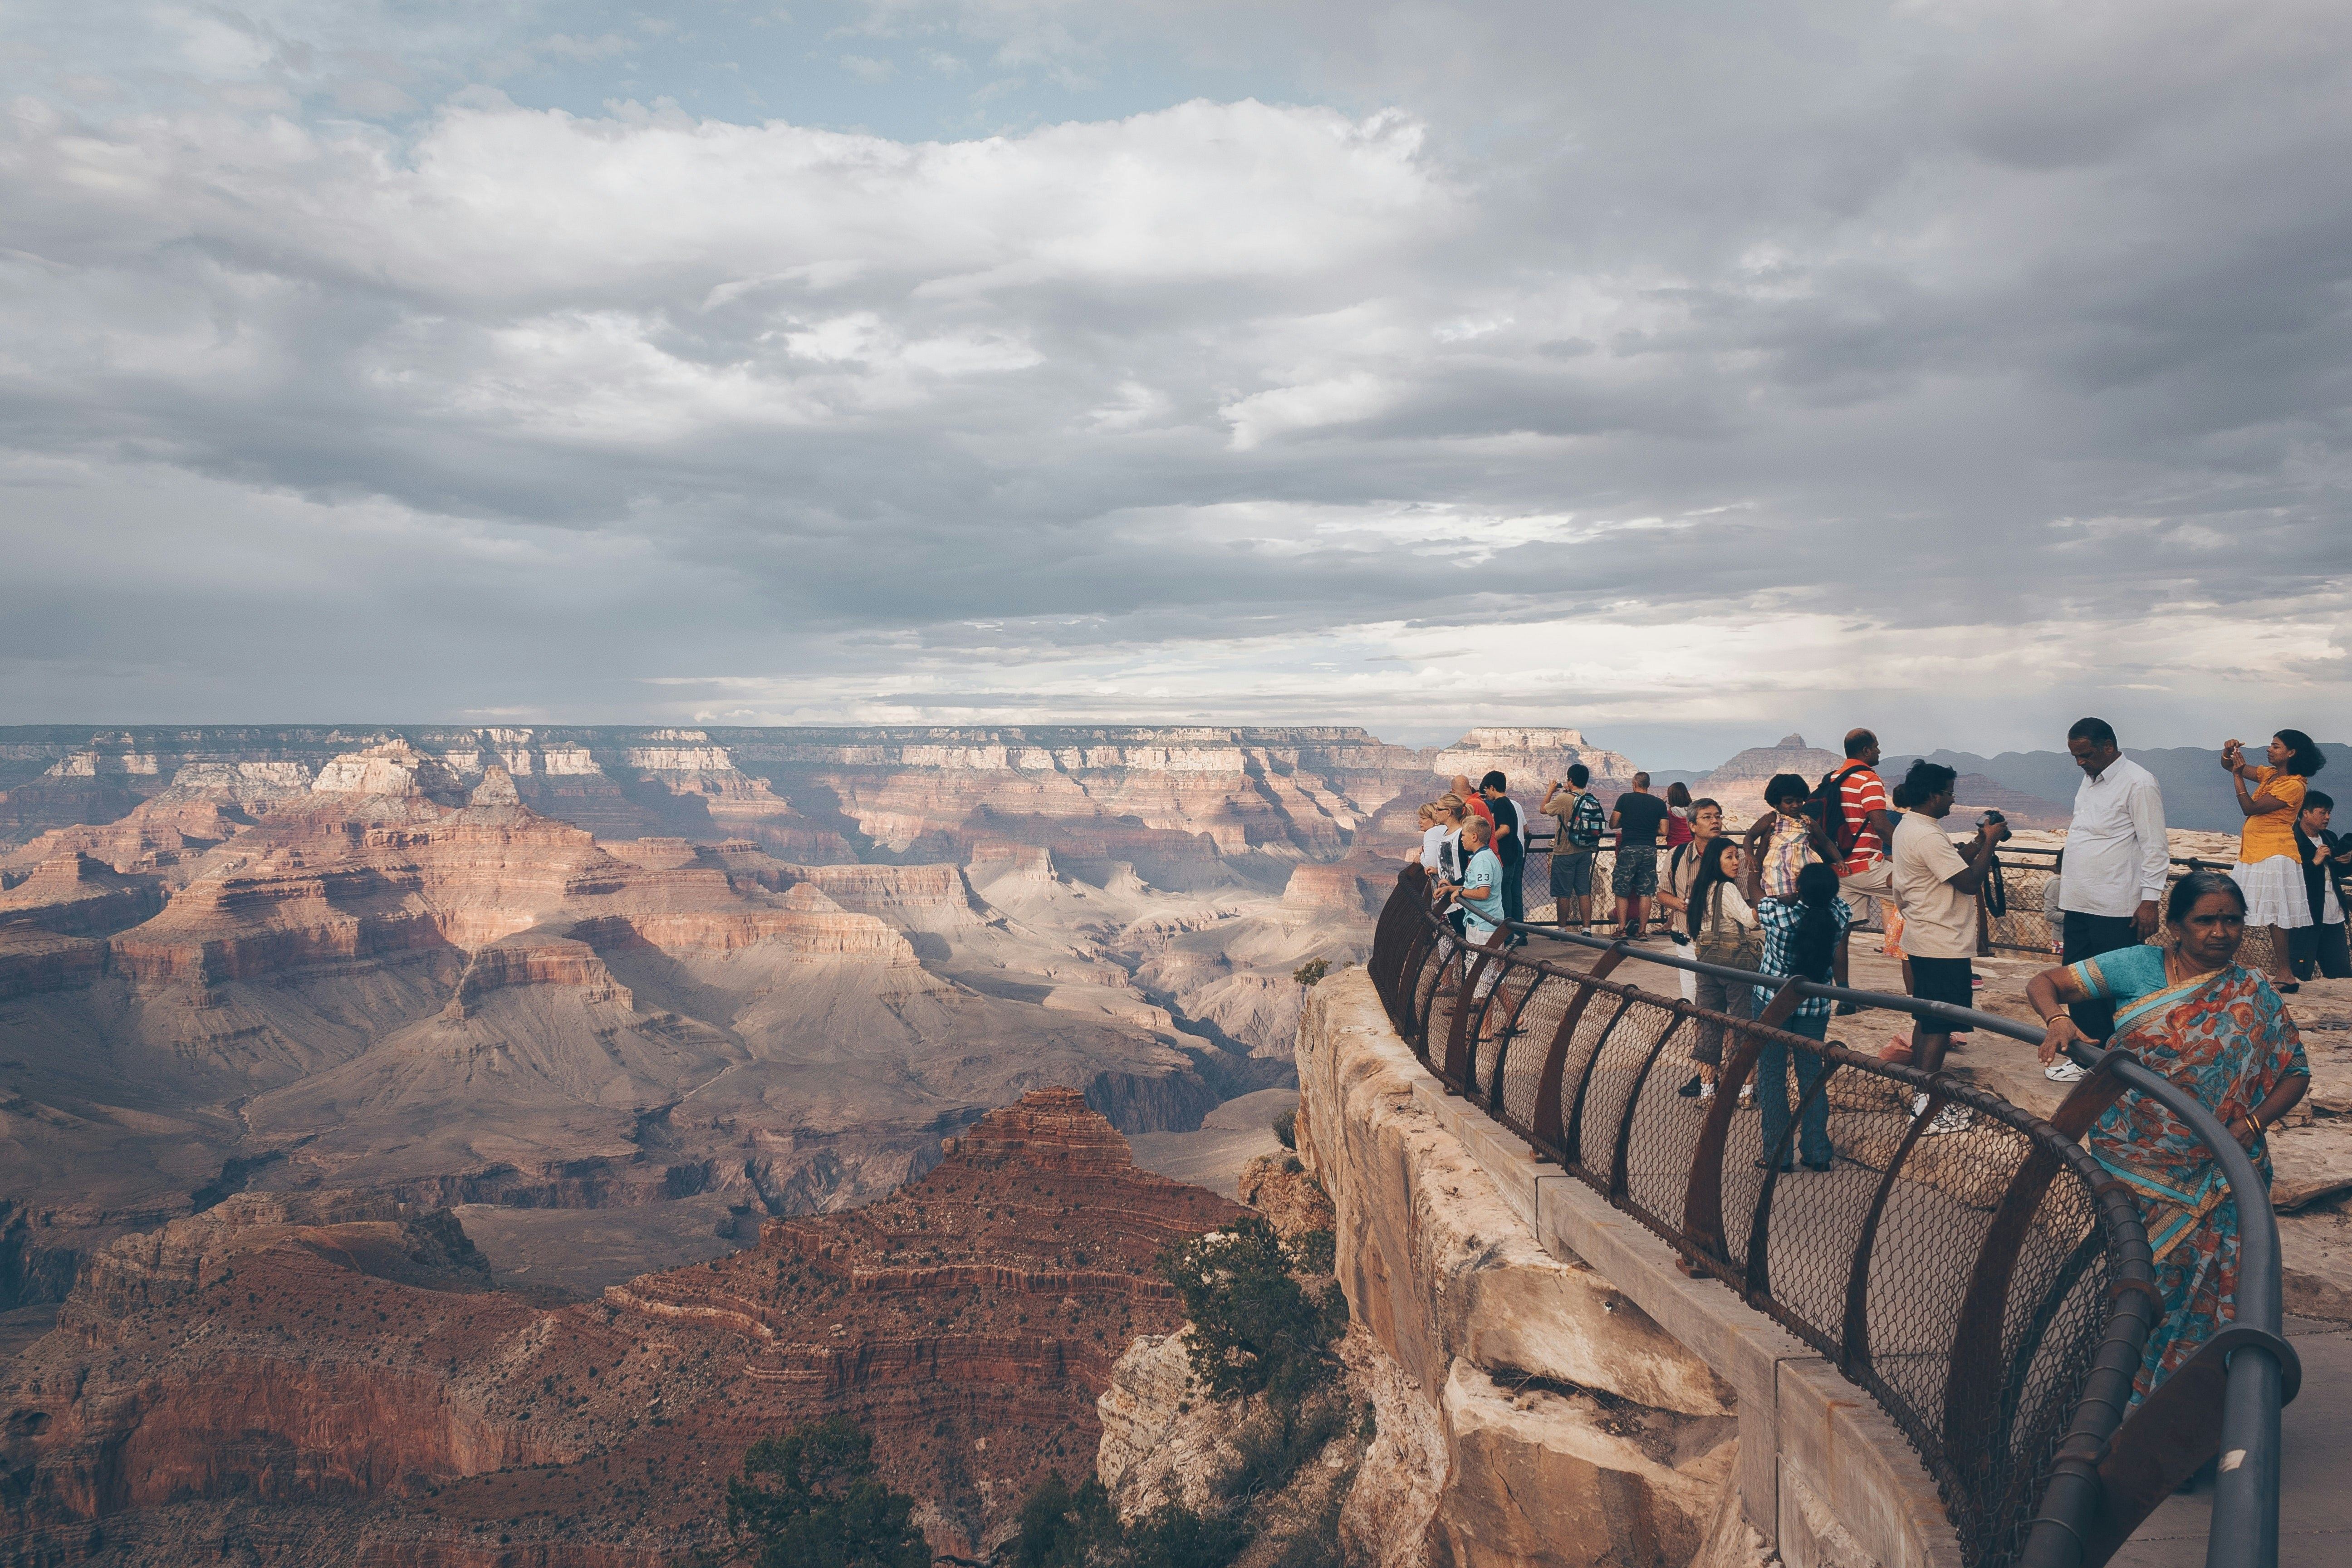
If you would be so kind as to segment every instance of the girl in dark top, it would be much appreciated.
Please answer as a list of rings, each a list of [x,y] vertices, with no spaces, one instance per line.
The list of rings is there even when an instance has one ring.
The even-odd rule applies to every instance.
[[[1835,948],[1850,920],[1833,867],[1817,859],[1804,866],[1796,876],[1793,900],[1769,900],[1756,908],[1766,936],[1761,974],[1828,983]],[[1829,1170],[1835,1154],[1827,1132],[1827,1098],[1811,1092],[1830,1068],[1824,1058],[1811,1052],[1795,1050],[1796,1095],[1805,1107],[1798,1130],[1798,1151],[1807,1169]],[[1756,1065],[1758,1099],[1762,1111],[1762,1142],[1767,1158],[1780,1146],[1790,1119],[1787,1083],[1791,1047],[1768,1038],[1759,1045]],[[1783,1026],[1788,1032],[1823,1041],[1831,1014],[1830,999],[1817,996],[1801,1001]],[[1759,1005],[1767,1004],[1768,992],[1759,987]]]

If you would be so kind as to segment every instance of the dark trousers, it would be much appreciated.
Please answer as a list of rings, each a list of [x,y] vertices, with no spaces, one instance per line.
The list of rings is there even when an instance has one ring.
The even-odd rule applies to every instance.
[[[1506,919],[1514,921],[1522,921],[1526,919],[1525,879],[1526,855],[1522,854],[1505,858],[1503,862],[1504,879],[1501,890]]]
[[[2108,952],[2126,950],[2142,942],[2132,917],[2110,917],[2064,910],[2062,935],[2062,962],[2071,964]],[[2114,1029],[2115,1004],[2096,1001],[2069,1004],[2069,1014],[2084,1037],[2095,1040],[2108,1039]]]
[[[2315,973],[2326,978],[2352,978],[2352,952],[2347,952],[2347,923],[2340,921],[2332,924],[2317,925],[2293,930],[2290,933],[2292,973],[2299,979],[2310,979]]]
[[[1762,1158],[1769,1162],[1780,1147],[1793,1115],[1788,1094],[1790,1058],[1793,1055],[1797,1096],[1803,1102],[1830,1068],[1823,1058],[1769,1040],[1759,1046],[1756,1066],[1757,1099],[1761,1113]],[[1816,1096],[1807,1104],[1799,1128],[1797,1157],[1812,1166],[1826,1166],[1834,1158],[1827,1131],[1828,1101],[1825,1094]],[[1782,1027],[1818,1041],[1825,1038],[1829,1018],[1791,1017]]]

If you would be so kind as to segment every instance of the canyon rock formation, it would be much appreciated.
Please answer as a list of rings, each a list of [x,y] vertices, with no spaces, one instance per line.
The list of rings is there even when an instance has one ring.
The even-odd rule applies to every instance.
[[[16,1361],[1,1447],[9,1561],[346,1563],[465,1568],[526,1562],[550,1568],[663,1568],[722,1542],[724,1480],[752,1440],[829,1414],[848,1414],[874,1435],[884,1479],[917,1497],[934,1549],[972,1558],[1003,1540],[1018,1503],[1047,1471],[1082,1477],[1096,1464],[1098,1399],[1130,1342],[1173,1331],[1181,1310],[1153,1263],[1162,1247],[1237,1215],[1223,1199],[1137,1170],[1118,1133],[1072,1089],[1050,1088],[970,1124],[929,1173],[856,1212],[767,1222],[756,1244],[720,1260],[629,1280],[592,1301],[549,1308],[490,1288],[478,1257],[447,1215],[345,1194],[286,1200],[245,1196],[108,1248],[76,1289],[59,1328]]]
[[[490,1205],[544,1212],[677,1205],[676,1224],[744,1241],[765,1218],[863,1204],[929,1168],[945,1137],[1038,1083],[1072,1082],[1124,1131],[1187,1135],[1219,1101],[1287,1082],[1302,963],[1360,961],[1384,868],[1366,848],[1391,804],[1428,793],[1427,756],[1350,731],[755,731],[281,728],[5,732],[0,750],[0,1311],[56,1302],[81,1264],[120,1236],[200,1212],[230,1194],[353,1190],[406,1205]],[[513,1276],[564,1260],[561,1227],[540,1226],[530,1252],[493,1260]],[[638,1268],[690,1253],[650,1235]]]

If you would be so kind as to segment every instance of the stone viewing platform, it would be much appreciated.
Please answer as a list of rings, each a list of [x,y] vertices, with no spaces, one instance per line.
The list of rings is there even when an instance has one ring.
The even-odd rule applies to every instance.
[[[1313,988],[1298,1035],[1298,1153],[1328,1191],[1337,1214],[1339,1274],[1355,1319],[1402,1367],[1444,1439],[1448,1472],[1436,1487],[1432,1531],[1460,1563],[1655,1563],[1724,1568],[1778,1561],[1793,1568],[1959,1568],[1972,1560],[1928,1467],[1895,1419],[1828,1357],[1714,1278],[1692,1278],[1674,1246],[1439,1080],[1395,1028],[1368,973],[1349,968]],[[2336,1562],[2352,1533],[2352,1510],[2329,1475],[2352,1450],[2341,1392],[2352,1384],[2352,1324],[2290,1316],[2286,1328],[2305,1363],[2303,1396],[2286,1409],[2280,1562],[2301,1568]],[[2204,1558],[2210,1486],[2162,1501],[2107,1561],[2137,1568],[2184,1568]],[[1954,1360],[1949,1348],[1927,1353],[1938,1376]],[[1790,1249],[1832,1245],[1833,1238],[1790,1237]],[[1876,1174],[1858,1163],[1851,1181],[1866,1191]],[[1632,983],[1668,989],[1664,971]],[[1775,1279],[1787,1267],[1775,1237]]]

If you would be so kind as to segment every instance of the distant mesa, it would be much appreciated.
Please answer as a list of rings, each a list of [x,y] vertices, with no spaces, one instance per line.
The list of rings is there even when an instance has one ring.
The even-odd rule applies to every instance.
[[[1481,727],[1469,730],[1462,740],[1436,753],[1432,770],[1441,777],[1466,774],[1475,785],[1489,771],[1503,771],[1514,794],[1537,798],[1549,780],[1564,777],[1569,767],[1581,762],[1597,779],[1626,780],[1638,769],[1626,755],[1591,745],[1576,728]]]

